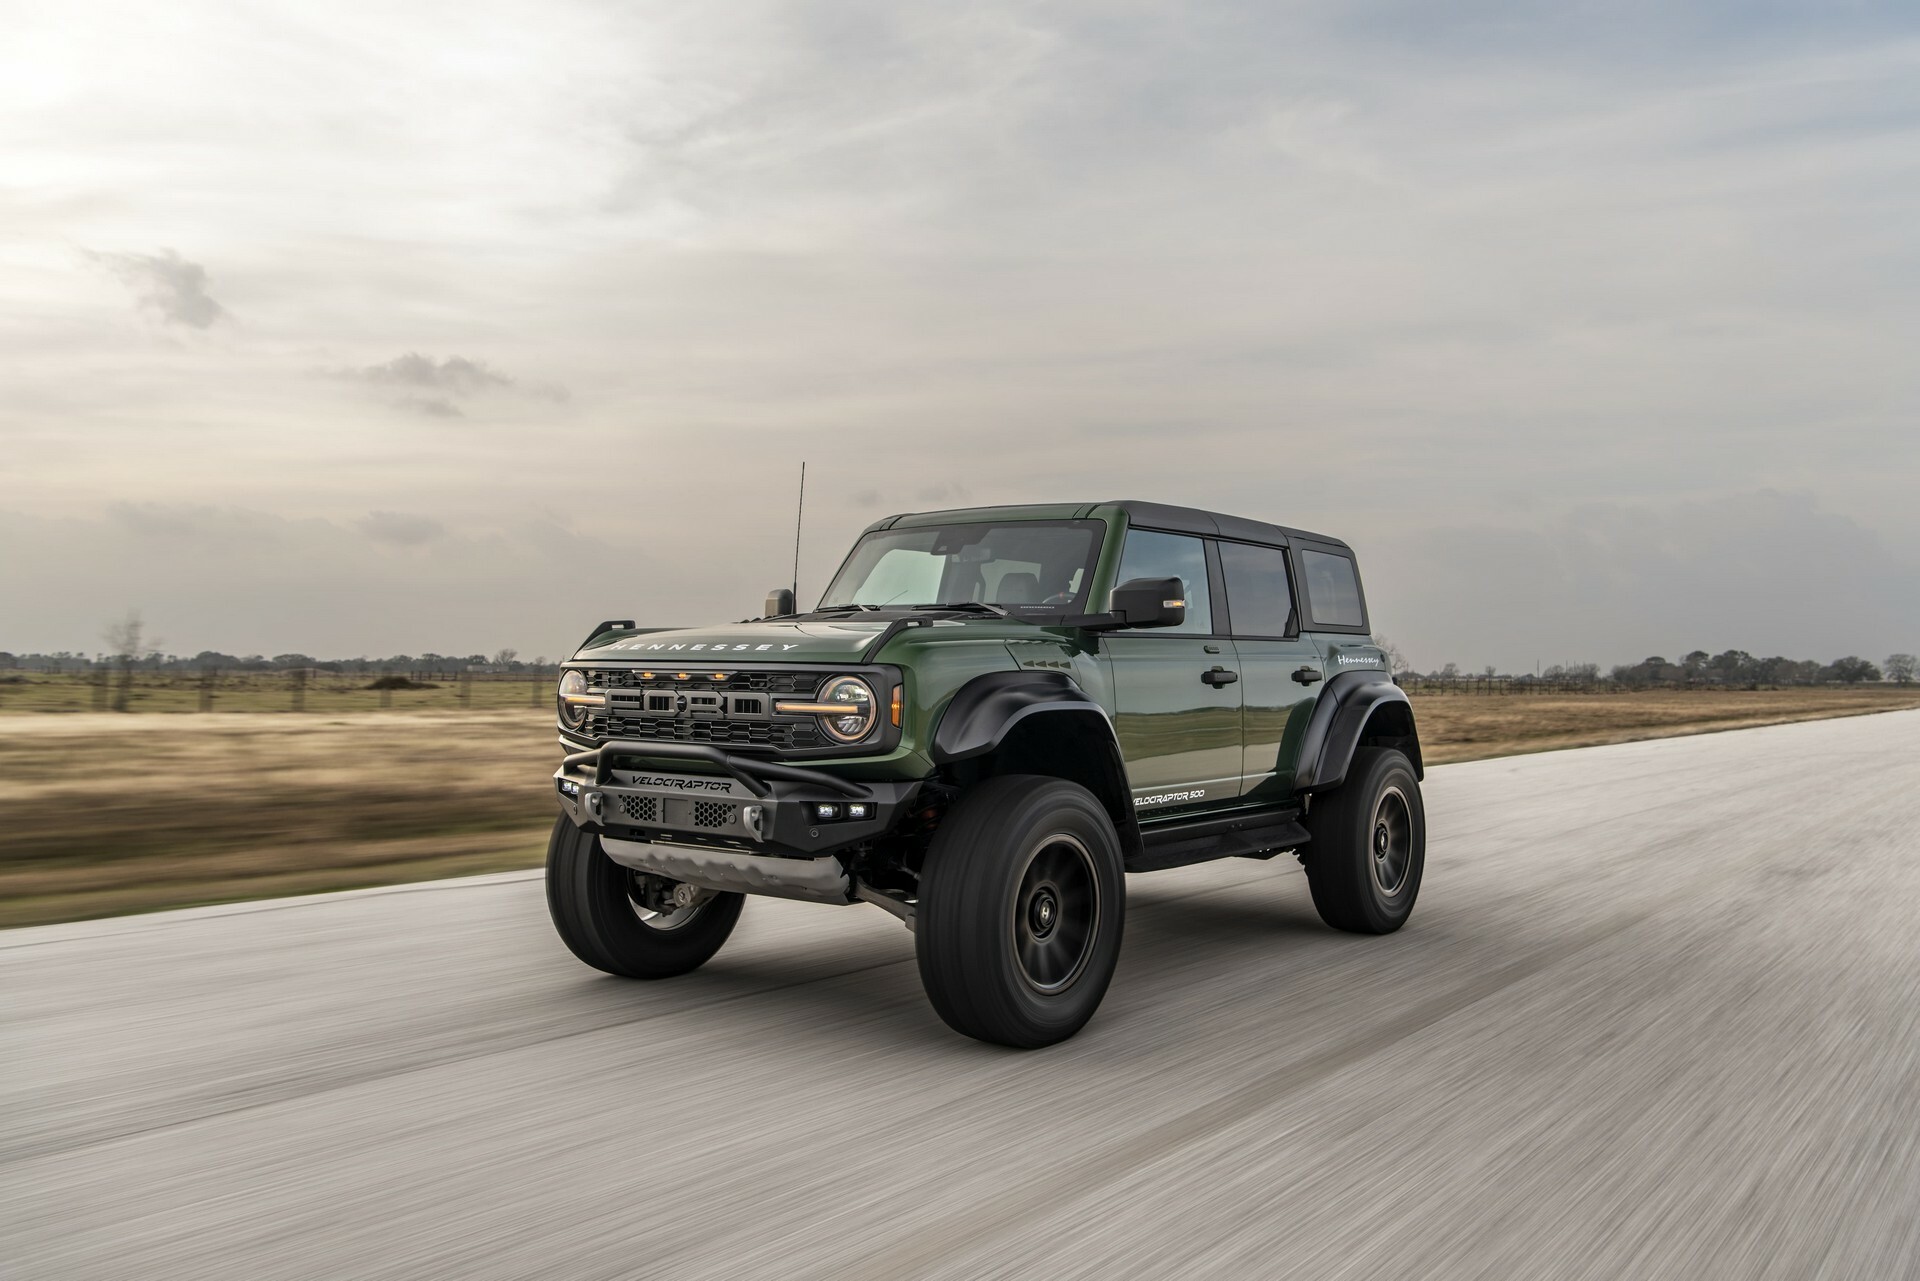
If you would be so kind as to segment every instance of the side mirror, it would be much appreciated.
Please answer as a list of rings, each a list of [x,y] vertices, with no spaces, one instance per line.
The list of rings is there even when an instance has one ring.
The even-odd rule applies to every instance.
[[[794,592],[788,587],[770,590],[765,597],[764,617],[786,617],[796,613],[796,604]]]
[[[1184,623],[1186,616],[1186,590],[1183,580],[1177,577],[1160,579],[1133,579],[1116,588],[1111,595],[1110,611],[1123,619],[1126,627],[1157,627],[1176,626]]]
[[[1109,613],[1076,620],[1080,626],[1095,630],[1106,630],[1176,626],[1184,623],[1186,616],[1186,596],[1184,582],[1177,577],[1158,579],[1132,579],[1112,591]]]

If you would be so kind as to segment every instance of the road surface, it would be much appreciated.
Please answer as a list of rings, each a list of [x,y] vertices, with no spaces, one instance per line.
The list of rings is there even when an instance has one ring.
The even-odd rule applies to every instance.
[[[15,1278],[574,1278],[1651,1277],[1908,1278],[1920,1275],[1920,841],[1920,713],[1909,712],[1446,766],[1428,779],[1431,846],[1419,909],[1399,935],[1359,939],[1320,927],[1296,863],[1235,861],[1132,879],[1124,958],[1103,1010],[1074,1042],[1026,1055],[955,1038],[922,1002],[908,933],[880,910],[751,901],[735,940],[699,975],[658,985],[623,982],[581,968],[552,936],[537,878],[519,874],[0,934],[0,1272]]]

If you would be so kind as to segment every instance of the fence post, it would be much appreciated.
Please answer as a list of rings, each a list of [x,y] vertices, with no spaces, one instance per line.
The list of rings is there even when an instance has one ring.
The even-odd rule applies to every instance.
[[[307,670],[303,668],[296,668],[289,671],[291,699],[291,710],[296,713],[304,712],[307,677]]]
[[[472,686],[472,671],[463,669],[459,674],[458,685],[458,699],[463,709],[470,706]]]
[[[216,671],[212,666],[202,668],[199,685],[198,710],[204,713],[212,711],[215,697],[214,688],[216,677]]]

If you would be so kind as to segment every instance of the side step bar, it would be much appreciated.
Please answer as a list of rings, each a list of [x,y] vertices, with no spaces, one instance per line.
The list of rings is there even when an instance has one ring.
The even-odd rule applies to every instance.
[[[1229,857],[1270,858],[1282,851],[1298,848],[1311,840],[1310,834],[1298,821],[1300,810],[1288,808],[1205,818],[1142,829],[1142,850],[1125,862],[1127,872],[1164,870]]]

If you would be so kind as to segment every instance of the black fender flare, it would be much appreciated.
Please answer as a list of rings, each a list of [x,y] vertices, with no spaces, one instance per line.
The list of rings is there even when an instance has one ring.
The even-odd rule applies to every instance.
[[[1350,670],[1332,676],[1319,696],[1301,742],[1295,779],[1295,791],[1328,790],[1343,782],[1352,757],[1376,710],[1387,704],[1403,705],[1409,726],[1414,725],[1410,700],[1385,672],[1374,670]],[[1425,776],[1416,732],[1410,755],[1417,779]]]
[[[1032,715],[1055,712],[1090,712],[1098,716],[1118,750],[1109,715],[1063,672],[1006,671],[983,674],[970,680],[951,698],[934,731],[931,754],[936,764],[946,764],[985,755],[1000,745],[1015,726]]]

